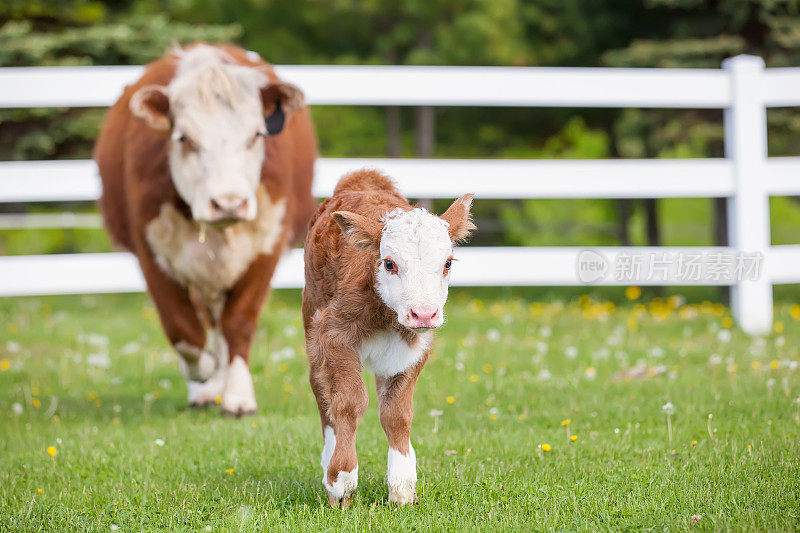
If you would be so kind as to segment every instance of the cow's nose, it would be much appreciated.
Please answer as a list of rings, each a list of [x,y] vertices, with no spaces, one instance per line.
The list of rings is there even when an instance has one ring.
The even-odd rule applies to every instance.
[[[233,195],[228,195],[210,199],[210,209],[212,221],[233,220],[246,218],[248,213],[248,199]]]
[[[415,307],[410,310],[410,326],[413,328],[433,328],[437,327],[436,320],[438,313],[438,308],[434,307]]]

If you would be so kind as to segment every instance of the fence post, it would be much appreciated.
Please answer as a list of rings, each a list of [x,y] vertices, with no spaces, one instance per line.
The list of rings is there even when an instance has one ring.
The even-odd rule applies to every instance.
[[[731,304],[734,316],[743,330],[750,335],[765,334],[771,330],[773,317],[772,286],[767,262],[770,244],[769,198],[764,177],[767,148],[766,110],[762,88],[765,63],[761,57],[747,55],[741,55],[723,60],[722,68],[730,75],[732,99],[731,105],[724,110],[725,156],[733,162],[735,191],[728,201],[728,219],[729,245],[738,253],[760,253],[762,258],[758,278],[735,281],[731,289]]]

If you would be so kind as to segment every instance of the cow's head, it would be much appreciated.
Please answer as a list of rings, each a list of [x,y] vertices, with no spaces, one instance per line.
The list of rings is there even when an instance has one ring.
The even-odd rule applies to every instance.
[[[375,269],[375,288],[383,303],[397,313],[398,322],[409,329],[418,330],[437,328],[444,323],[444,307],[447,297],[455,245],[466,239],[474,228],[470,211],[473,195],[467,194],[455,201],[440,218],[421,208],[416,208],[406,211],[399,209],[387,214],[379,221],[370,220],[362,215],[344,211],[335,212],[334,217],[347,236],[350,243],[358,247],[368,248],[377,259]]]
[[[265,136],[279,134],[288,116],[304,105],[302,92],[295,86],[282,82],[271,82],[259,69],[235,64],[226,53],[215,47],[199,45],[178,53],[179,60],[176,75],[168,86],[151,85],[140,88],[132,97],[130,107],[134,115],[143,119],[151,127],[169,134],[169,162],[173,182],[179,194],[190,207],[193,218],[199,222],[221,224],[254,219],[257,211],[256,194],[265,155]]]

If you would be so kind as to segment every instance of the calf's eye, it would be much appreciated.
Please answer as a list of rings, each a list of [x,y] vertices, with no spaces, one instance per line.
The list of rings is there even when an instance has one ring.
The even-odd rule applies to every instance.
[[[384,262],[384,266],[387,271],[392,272],[396,272],[397,268],[393,261],[389,260],[390,259],[385,259]]]
[[[450,269],[452,265],[452,259],[448,259],[445,264],[444,267],[446,269]]]

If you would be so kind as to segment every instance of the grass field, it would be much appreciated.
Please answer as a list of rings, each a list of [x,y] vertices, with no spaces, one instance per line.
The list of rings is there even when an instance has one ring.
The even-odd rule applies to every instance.
[[[559,303],[515,298],[509,291],[495,292],[495,300],[459,290],[450,297],[447,323],[438,336],[434,355],[419,380],[412,437],[418,458],[420,505],[398,509],[388,507],[384,477],[387,445],[379,423],[371,378],[371,408],[359,430],[360,485],[351,510],[330,510],[321,484],[319,419],[306,375],[298,292],[277,293],[265,310],[252,359],[259,409],[257,416],[235,420],[221,418],[216,410],[198,411],[186,409],[185,388],[149,301],[141,295],[0,299],[0,530],[110,531],[170,530],[213,531],[356,529],[361,530],[665,530],[797,530],[800,526],[800,354],[800,306],[778,303],[774,334],[752,340],[733,327],[726,308],[708,303],[684,305],[680,298],[629,301],[618,306],[585,298]],[[670,438],[664,404],[673,403]]]

